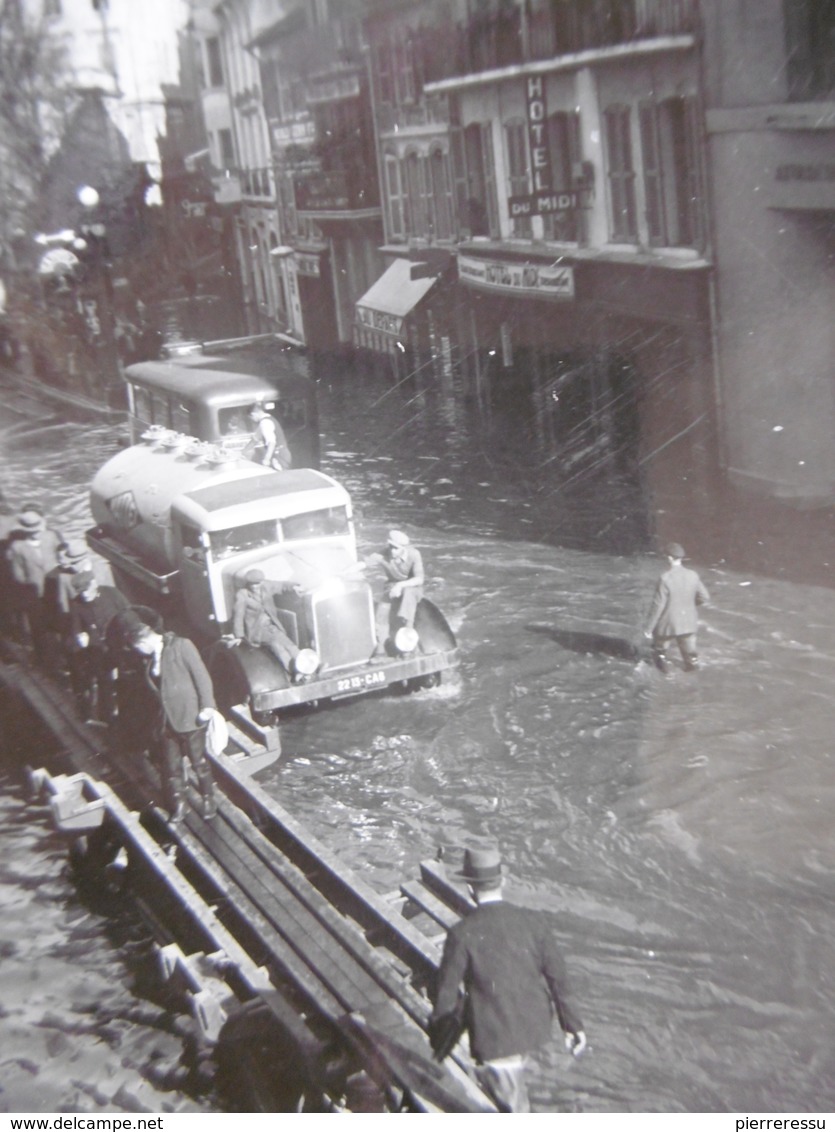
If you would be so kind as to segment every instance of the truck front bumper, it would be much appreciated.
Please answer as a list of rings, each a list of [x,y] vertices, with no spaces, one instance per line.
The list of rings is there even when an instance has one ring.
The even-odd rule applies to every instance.
[[[449,650],[398,658],[381,658],[362,666],[343,670],[337,673],[316,674],[306,682],[275,690],[252,693],[252,709],[256,712],[268,712],[323,699],[338,699],[365,694],[448,670],[458,665],[459,655],[457,647]]]

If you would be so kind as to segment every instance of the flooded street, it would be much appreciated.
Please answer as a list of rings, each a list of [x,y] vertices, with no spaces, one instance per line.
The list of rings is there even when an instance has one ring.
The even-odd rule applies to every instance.
[[[484,838],[499,840],[509,867],[508,896],[552,913],[591,1048],[575,1063],[554,1040],[532,1078],[533,1105],[543,1111],[823,1111],[835,1108],[832,940],[835,929],[835,776],[831,718],[835,669],[835,590],[733,570],[682,539],[712,596],[699,637],[704,671],[663,677],[649,665],[640,632],[661,562],[646,553],[645,525],[630,486],[613,478],[557,508],[542,477],[478,448],[455,404],[366,381],[322,392],[323,466],[352,491],[362,553],[377,548],[390,524],[404,525],[424,554],[428,595],[450,619],[461,649],[460,682],[436,690],[350,701],[293,719],[283,729],[284,758],[259,781],[382,893],[391,890],[441,848]],[[11,1061],[0,1064],[0,1107],[119,1107],[113,1091],[81,1096],[72,1081],[96,1078],[67,1066],[65,1057],[97,1060],[105,1077],[116,1047],[136,1067],[125,1089],[140,1085],[159,1032],[117,1019],[111,1047],[76,1027],[74,1001],[126,995],[123,957],[73,895],[57,840],[11,788],[2,825],[4,926],[0,954],[24,954],[47,914],[58,959],[40,966],[43,997],[22,997],[14,964],[2,967],[0,1040],[34,1065],[29,1088]],[[77,535],[90,523],[85,488],[92,472],[115,448],[118,429],[70,424],[26,437],[7,418],[2,443],[2,491],[12,508],[30,496],[48,501],[56,524]],[[75,920],[89,936],[83,955],[68,944]],[[61,1037],[41,1043],[45,1017]],[[167,1092],[172,1108],[192,1103]]]

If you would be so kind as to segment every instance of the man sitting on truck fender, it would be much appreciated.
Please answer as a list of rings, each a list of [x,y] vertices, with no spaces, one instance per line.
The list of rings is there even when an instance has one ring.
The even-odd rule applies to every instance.
[[[387,577],[383,596],[376,608],[376,622],[377,644],[373,657],[385,656],[385,642],[393,632],[392,620],[397,619],[404,627],[413,628],[418,605],[423,595],[424,572],[421,554],[411,543],[408,535],[396,528],[388,532],[386,552],[371,554],[367,563],[381,566]]]
[[[302,651],[286,632],[277,614],[274,602],[275,595],[292,591],[300,594],[301,588],[293,583],[267,581],[261,569],[253,568],[247,572],[235,596],[233,615],[233,637],[229,643],[238,644],[242,639],[252,646],[265,648],[276,658],[294,682],[303,682],[307,677],[298,670],[296,661]]]

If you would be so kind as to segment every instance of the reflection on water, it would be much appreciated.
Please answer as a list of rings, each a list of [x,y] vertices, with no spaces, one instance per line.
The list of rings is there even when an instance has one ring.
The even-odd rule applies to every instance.
[[[446,612],[460,640],[462,661],[459,685],[411,695],[376,696],[297,717],[283,728],[284,759],[264,775],[265,787],[382,891],[392,890],[440,847],[486,836],[500,840],[510,868],[510,895],[551,912],[571,972],[592,1048],[576,1063],[554,1042],[534,1076],[533,1099],[542,1110],[627,1111],[821,1111],[835,1107],[835,1079],[831,1071],[835,847],[830,817],[835,801],[831,717],[835,592],[716,568],[701,569],[713,598],[700,636],[705,670],[663,678],[647,664],[640,632],[659,562],[620,551],[617,535],[599,555],[543,543],[553,535],[531,485],[430,412],[409,420],[382,400],[370,415],[349,392],[323,391],[324,468],[346,482],[354,494],[362,550],[377,547],[390,524],[405,525],[425,555],[428,595]],[[35,494],[51,501],[56,519],[73,534],[89,521],[83,485],[117,440],[111,429],[72,427],[42,446],[7,448],[2,489],[11,501]],[[43,827],[7,842],[4,894],[12,907],[29,906],[28,870],[39,872],[60,903],[73,907],[57,847],[38,857]],[[110,1050],[73,1032],[75,989],[35,951],[50,1011],[101,1076],[110,1072]],[[125,972],[94,920],[87,919],[89,958],[72,956],[91,1002],[122,991]],[[627,514],[619,483],[608,497],[599,485],[593,516]],[[49,925],[57,946],[73,931],[63,912]],[[0,1021],[2,1043],[20,1032],[8,1017]],[[55,1079],[86,1079],[62,1061]]]

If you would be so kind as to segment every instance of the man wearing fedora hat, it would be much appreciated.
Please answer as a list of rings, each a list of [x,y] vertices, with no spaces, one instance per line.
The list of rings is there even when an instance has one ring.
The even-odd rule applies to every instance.
[[[667,545],[664,552],[668,561],[668,567],[658,580],[652,605],[644,632],[647,638],[651,639],[655,664],[663,673],[669,670],[666,648],[670,641],[675,640],[687,671],[695,670],[698,666],[696,639],[698,624],[697,607],[709,601],[709,595],[697,572],[683,566],[684,550],[680,544],[672,542]]]
[[[525,1078],[526,1056],[548,1042],[555,1013],[566,1036],[566,1047],[577,1056],[585,1049],[586,1041],[581,1022],[567,997],[565,965],[543,914],[507,903],[502,898],[502,864],[498,849],[466,849],[461,873],[455,874],[467,883],[477,907],[451,928],[446,941],[438,977],[429,1037],[438,1057],[449,1053],[445,1021],[461,1011],[461,990],[467,998],[464,1014],[479,1078],[502,1112],[530,1112],[530,1106]]]
[[[385,552],[372,554],[367,561],[382,567],[386,577],[383,596],[376,606],[376,626],[377,644],[373,657],[385,656],[385,643],[399,627],[413,628],[417,608],[423,595],[424,571],[421,553],[411,543],[409,536],[399,529],[393,529],[388,532]]]
[[[63,540],[60,534],[48,528],[43,512],[36,503],[25,504],[18,518],[17,529],[10,542],[7,555],[13,586],[14,602],[34,647],[37,660],[42,663],[48,662],[50,658],[48,631],[43,603],[45,577],[58,563],[58,548]]]

